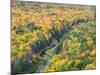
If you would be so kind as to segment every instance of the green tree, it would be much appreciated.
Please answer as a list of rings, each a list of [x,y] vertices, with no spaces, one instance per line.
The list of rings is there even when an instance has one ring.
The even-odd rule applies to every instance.
[[[45,51],[46,55],[47,55],[51,57],[51,58],[56,54],[55,50],[49,49],[47,51],[46,49],[46,53]]]

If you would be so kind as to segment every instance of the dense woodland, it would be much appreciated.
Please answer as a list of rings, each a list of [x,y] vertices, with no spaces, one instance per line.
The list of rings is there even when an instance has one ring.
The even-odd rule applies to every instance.
[[[12,25],[11,26],[11,65],[12,73],[14,74],[25,73],[54,72],[68,71],[79,70],[86,70],[95,69],[96,67],[96,29],[95,10],[95,6],[79,5],[60,4],[52,3],[48,3],[30,2],[12,1],[11,8]]]

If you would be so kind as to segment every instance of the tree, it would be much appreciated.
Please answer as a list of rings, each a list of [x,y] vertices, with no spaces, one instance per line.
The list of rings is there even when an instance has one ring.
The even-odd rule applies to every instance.
[[[42,31],[38,30],[36,32],[41,45],[41,49],[45,48],[47,45],[47,41],[45,36]]]
[[[33,30],[36,30],[40,28],[36,26],[34,22],[29,22],[27,25],[28,30],[31,32],[33,32]]]
[[[89,46],[87,42],[86,38],[83,38],[81,42],[81,50],[84,51],[88,50],[89,48]]]
[[[62,50],[63,42],[64,41],[60,41],[60,43],[58,43],[56,49],[56,53],[58,53]]]
[[[51,58],[56,54],[55,50],[49,49],[47,51],[46,49],[46,53],[45,51],[46,55],[47,55],[51,57]]]
[[[51,32],[51,33],[54,39],[55,37],[58,42],[59,40],[62,36],[61,32],[54,26],[53,25]]]
[[[85,69],[87,70],[96,69],[96,66],[92,64],[87,64],[89,65],[86,65]]]
[[[93,39],[94,43],[95,45],[96,43],[96,35]]]

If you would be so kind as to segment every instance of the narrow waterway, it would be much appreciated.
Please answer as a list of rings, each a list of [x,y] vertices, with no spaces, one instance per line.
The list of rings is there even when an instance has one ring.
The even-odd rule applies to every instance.
[[[42,56],[47,58],[47,61],[42,64],[39,68],[37,72],[43,72],[44,68],[47,66],[51,59],[48,55],[44,55]]]
[[[61,37],[59,42],[57,40],[54,40],[53,43],[48,47],[46,49],[42,50],[42,52],[40,54],[42,57],[46,57],[47,58],[47,61],[42,64],[41,66],[39,67],[39,69],[37,70],[37,72],[43,72],[46,66],[48,66],[49,62],[51,61],[51,58],[48,55],[47,56],[45,52],[46,50],[51,49],[51,50],[56,50],[56,48],[58,46],[58,43],[60,43],[60,41],[64,41],[65,39],[67,39],[66,35],[71,30],[76,27],[77,25],[80,25],[80,23],[74,25],[67,28],[67,31],[65,33],[61,35],[64,35]],[[86,22],[83,22],[86,23]],[[56,52],[56,51],[55,51]],[[56,53],[57,54],[57,53]]]

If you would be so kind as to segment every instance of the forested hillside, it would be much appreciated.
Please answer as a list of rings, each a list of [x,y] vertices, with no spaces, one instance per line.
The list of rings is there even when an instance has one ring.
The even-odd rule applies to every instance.
[[[65,71],[82,70],[86,70],[95,69],[96,67],[96,25],[95,10],[95,6],[79,5],[60,4],[52,3],[48,3],[30,2],[12,1],[11,8],[11,24],[12,22],[11,29],[11,66],[12,72],[13,74],[26,73],[48,72],[58,72]]]

